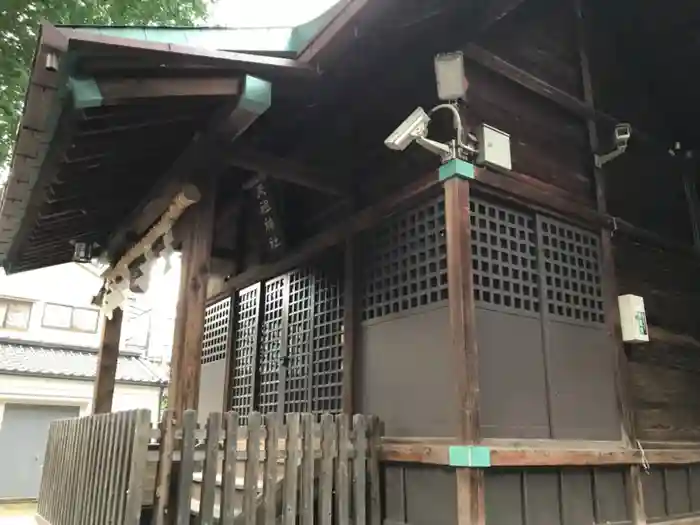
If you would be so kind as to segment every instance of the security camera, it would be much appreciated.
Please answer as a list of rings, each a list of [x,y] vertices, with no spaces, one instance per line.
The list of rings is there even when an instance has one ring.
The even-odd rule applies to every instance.
[[[614,131],[614,136],[615,148],[613,151],[603,154],[595,154],[594,157],[596,167],[600,168],[607,163],[613,160],[624,153],[627,148],[630,137],[631,139],[632,130],[631,125],[627,123],[620,123],[615,126]]]
[[[405,119],[385,141],[385,145],[390,149],[397,151],[403,151],[415,140],[420,137],[425,137],[427,134],[427,127],[431,117],[427,114],[420,106],[413,111],[409,117]]]
[[[631,137],[632,131],[631,125],[626,123],[621,123],[615,126],[614,135],[615,143],[618,147],[623,145],[626,146],[628,142]]]

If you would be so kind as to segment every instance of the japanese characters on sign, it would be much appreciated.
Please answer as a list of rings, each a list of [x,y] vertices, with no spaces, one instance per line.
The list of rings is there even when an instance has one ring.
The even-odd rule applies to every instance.
[[[267,244],[268,249],[272,252],[276,252],[282,249],[283,243],[281,227],[275,213],[273,208],[272,197],[267,186],[264,181],[259,181],[254,188],[255,193],[258,205],[258,211],[262,220],[266,236]]]

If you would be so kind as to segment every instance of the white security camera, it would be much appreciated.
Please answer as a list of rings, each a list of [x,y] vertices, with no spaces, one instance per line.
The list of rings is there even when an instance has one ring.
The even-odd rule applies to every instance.
[[[614,135],[615,143],[618,147],[623,145],[626,146],[628,142],[631,137],[632,131],[631,125],[626,123],[621,123],[615,126]]]
[[[397,151],[403,151],[415,140],[420,137],[425,137],[427,134],[427,128],[431,118],[420,106],[413,111],[409,117],[405,119],[385,141],[385,145],[390,149]]]
[[[615,126],[614,135],[615,149],[612,151],[605,154],[595,154],[594,158],[596,167],[600,168],[605,164],[613,160],[623,154],[626,150],[632,134],[632,129],[630,124],[626,123],[620,123]]]

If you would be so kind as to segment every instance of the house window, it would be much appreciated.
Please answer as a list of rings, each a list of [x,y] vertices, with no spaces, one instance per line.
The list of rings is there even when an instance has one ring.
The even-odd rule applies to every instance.
[[[32,306],[31,302],[7,299],[0,299],[0,318],[2,328],[17,330],[27,330],[29,326]]]
[[[42,326],[49,328],[69,330],[78,332],[95,333],[98,327],[99,315],[97,310],[85,308],[77,308],[65,305],[51,304],[46,304],[44,311],[42,322]]]

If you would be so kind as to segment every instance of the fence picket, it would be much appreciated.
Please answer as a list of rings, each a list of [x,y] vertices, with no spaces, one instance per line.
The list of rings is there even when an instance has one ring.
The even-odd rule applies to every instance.
[[[263,490],[264,508],[264,521],[265,525],[275,525],[277,514],[277,494],[278,452],[279,416],[276,414],[269,414],[265,416],[266,435],[265,448],[265,461]]]
[[[353,419],[353,435],[355,452],[353,460],[353,488],[354,496],[353,500],[354,518],[355,525],[366,525],[367,518],[366,495],[367,486],[366,481],[367,455],[367,430],[365,417],[362,415],[355,415]]]
[[[183,432],[181,445],[179,474],[177,498],[176,525],[189,525],[190,521],[191,503],[191,488],[193,480],[195,444],[195,435],[197,427],[197,415],[195,411],[191,410],[187,410],[183,412],[182,425]]]
[[[286,422],[287,433],[286,442],[286,455],[284,475],[284,500],[283,525],[295,525],[297,514],[298,490],[299,465],[300,457],[300,418],[299,414],[288,414]]]
[[[125,512],[124,525],[139,525],[142,508],[142,504],[144,488],[144,480],[146,472],[147,462],[148,444],[150,437],[150,411],[146,410],[138,410],[136,413],[135,424],[132,436],[132,447]]]
[[[368,465],[367,469],[369,476],[370,507],[369,509],[370,525],[381,525],[381,505],[380,466],[380,456],[381,436],[383,432],[383,428],[379,420],[375,417],[371,417],[369,421],[369,440]]]
[[[224,458],[221,493],[221,525],[233,525],[235,516],[236,469],[237,459],[237,449],[239,426],[239,417],[237,413],[233,412],[229,412],[224,415],[225,429]]]
[[[321,419],[321,461],[319,477],[319,517],[320,525],[332,525],[333,519],[333,488],[334,474],[333,467],[336,445],[337,427],[332,415],[328,414],[324,414]]]
[[[60,525],[68,524],[67,513],[67,500],[68,488],[65,483],[64,476],[69,463],[67,445],[70,433],[69,425],[67,419],[62,422],[62,428],[60,460],[61,483],[59,515],[58,518]]]
[[[101,440],[101,416],[92,416],[91,421],[92,425],[89,467],[88,476],[88,491],[83,525],[89,525],[95,523],[95,514],[94,510],[97,502],[98,489],[97,484],[99,465],[98,461],[99,455],[99,447]]]
[[[336,469],[336,503],[337,525],[350,525],[350,488],[349,467],[350,445],[350,438],[349,419],[347,415],[341,414],[336,417],[337,432],[338,454]]]
[[[99,430],[98,449],[96,475],[96,497],[94,501],[93,514],[94,523],[100,523],[105,499],[105,478],[106,472],[103,466],[104,464],[107,452],[107,430],[108,416],[101,414],[98,416],[99,424]]]
[[[134,434],[133,431],[135,423],[135,416],[133,411],[124,412],[120,440],[121,445],[118,457],[119,478],[115,504],[116,508],[116,514],[115,523],[119,525],[123,523],[125,518],[128,477],[127,477],[130,458],[131,440]]]
[[[81,519],[84,500],[85,468],[85,457],[89,444],[89,435],[87,431],[89,427],[89,419],[84,417],[77,420],[75,430],[78,434],[78,450],[75,458],[76,462],[75,480],[73,484],[75,494],[73,520],[74,523],[79,524]]]
[[[302,424],[302,444],[301,491],[301,525],[314,525],[314,487],[315,445],[314,441],[315,435],[315,422],[313,414],[303,414],[301,422]]]
[[[243,508],[242,506],[243,517],[245,525],[255,525],[257,516],[256,507],[258,492],[258,486],[260,474],[260,443],[262,435],[262,418],[261,414],[257,412],[252,412],[248,418],[248,436],[244,483]]]
[[[120,468],[122,455],[124,454],[124,450],[128,445],[124,435],[126,426],[128,421],[126,412],[117,412],[114,418],[114,430],[115,450],[113,451],[109,468],[113,470],[111,478],[110,498],[107,515],[108,523],[115,524],[121,523],[117,521],[119,498],[119,493],[122,489],[121,472]]]
[[[69,488],[68,503],[69,507],[68,518],[70,522],[75,523],[76,510],[79,496],[76,489],[78,479],[79,459],[78,451],[80,444],[80,439],[81,435],[79,431],[79,426],[82,420],[76,419],[70,421],[70,430],[71,436],[69,446],[69,457],[70,465],[65,480]]]
[[[214,508],[216,492],[218,465],[219,440],[221,432],[221,413],[212,413],[208,416],[206,431],[206,448],[203,471],[198,524],[203,525],[212,525],[214,520]]]
[[[156,482],[154,494],[152,525],[164,525],[169,499],[174,446],[175,441],[174,436],[175,432],[173,416],[174,412],[171,410],[165,410],[160,425],[160,440],[159,457],[156,472]]]

